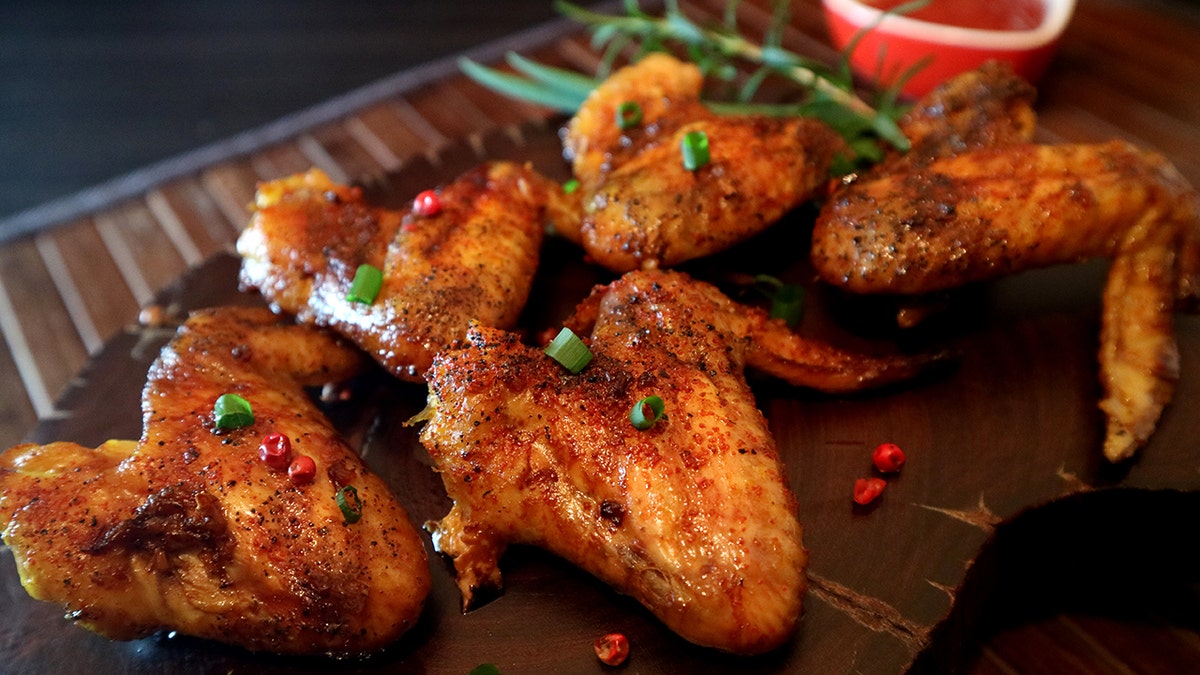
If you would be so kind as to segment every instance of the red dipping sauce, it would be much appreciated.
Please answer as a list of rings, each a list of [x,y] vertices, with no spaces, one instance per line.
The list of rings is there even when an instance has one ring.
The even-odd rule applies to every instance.
[[[1042,0],[932,0],[925,7],[902,14],[906,17],[939,24],[984,30],[1025,31],[1037,28],[1045,19],[1045,8]],[[866,0],[865,3],[883,10],[893,9],[911,0]]]

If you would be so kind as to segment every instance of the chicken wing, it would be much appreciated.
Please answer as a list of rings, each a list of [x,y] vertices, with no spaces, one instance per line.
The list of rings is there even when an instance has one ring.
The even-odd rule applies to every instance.
[[[397,378],[418,382],[438,349],[462,336],[470,319],[505,328],[514,326],[526,302],[538,261],[544,226],[553,214],[577,219],[577,204],[566,202],[560,186],[523,165],[501,162],[482,165],[439,190],[440,211],[430,216],[375,208],[364,203],[360,189],[335,184],[319,169],[259,185],[255,215],[236,245],[244,260],[240,280],[244,288],[259,290],[275,309],[297,315],[299,321],[332,328],[370,353]],[[374,302],[369,304],[346,299],[357,269],[367,263],[383,271],[383,284]]]
[[[738,653],[760,653],[778,646],[792,634],[800,617],[806,559],[795,505],[773,439],[743,374],[744,365],[763,367],[792,381],[837,390],[861,388],[911,376],[929,362],[925,359],[852,357],[828,347],[808,345],[763,311],[737,305],[712,286],[675,271],[635,271],[593,291],[566,325],[589,337],[594,360],[575,375],[512,333],[474,325],[463,344],[437,355],[427,378],[430,384],[428,419],[420,435],[455,505],[437,525],[434,538],[437,549],[453,558],[466,608],[481,588],[501,586],[498,560],[509,543],[534,544],[563,557],[644,604],[669,627],[692,642]],[[628,417],[636,402],[653,395],[663,399],[666,415],[646,431],[637,431]]]
[[[111,638],[126,641],[167,629],[270,653],[354,655],[386,647],[417,622],[431,582],[423,542],[387,486],[364,465],[305,394],[303,387],[343,379],[365,365],[360,351],[307,327],[282,325],[268,309],[228,308],[193,314],[152,366],[143,395],[144,433],[140,441],[110,440],[93,449],[65,442],[19,445],[0,455],[0,515],[5,521],[4,541],[13,551],[24,586],[34,598],[61,604],[80,625]],[[294,452],[314,459],[316,472],[310,484],[296,484],[285,470],[269,468],[259,457],[260,440],[273,431],[289,438]],[[236,393],[251,403],[253,423],[224,431],[214,426],[214,400],[223,393]],[[357,522],[336,503],[337,492],[361,517]]]
[[[595,262],[616,272],[673,265],[717,252],[763,231],[789,210],[811,199],[816,189],[825,185],[834,156],[843,149],[842,138],[826,125],[814,119],[716,115],[700,102],[701,78],[699,69],[664,54],[653,54],[617,72],[592,92],[569,123],[564,139],[565,154],[571,159],[583,203],[583,218],[558,229],[565,237],[581,244]],[[706,134],[711,161],[693,171],[684,167],[680,148],[683,138],[694,131]],[[631,104],[640,110],[641,123],[623,130],[617,120],[620,109]]]
[[[1014,73],[1010,65],[1000,61],[991,61],[974,70],[950,79],[917,102],[897,123],[910,143],[910,150],[904,154],[894,151],[882,164],[883,170],[893,170],[899,163],[918,164],[979,149],[1000,147],[1030,142],[1035,136],[1037,120],[1033,105],[1037,96],[1034,87]]]
[[[855,292],[917,294],[946,289],[1028,269],[1098,257],[1113,258],[1104,296],[1100,365],[1104,396],[1100,406],[1109,418],[1103,454],[1113,462],[1129,458],[1149,438],[1173,392],[1179,371],[1172,319],[1176,304],[1197,298],[1200,251],[1200,202],[1194,189],[1165,158],[1120,141],[1095,144],[1041,145],[1023,142],[1020,133],[993,136],[984,142],[955,149],[955,145],[932,141],[921,156],[893,160],[842,187],[822,209],[814,229],[812,259],[823,280]]]

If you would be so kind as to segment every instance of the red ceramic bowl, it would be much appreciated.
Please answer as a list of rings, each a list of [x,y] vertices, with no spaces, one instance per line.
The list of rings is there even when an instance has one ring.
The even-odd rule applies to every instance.
[[[904,94],[915,97],[921,96],[949,77],[975,68],[991,58],[1010,62],[1015,71],[1029,81],[1034,82],[1042,75],[1074,10],[1076,0],[1029,0],[1036,15],[1040,2],[1041,23],[1032,29],[1008,30],[964,27],[920,19],[915,16],[891,14],[860,0],[822,0],[831,40],[837,49],[844,50],[859,33],[866,29],[850,56],[851,67],[860,76],[886,87],[914,64],[926,58],[930,59],[903,87]],[[931,13],[939,11],[939,3],[964,3],[964,0],[935,0],[919,12]],[[990,0],[990,8],[1019,6],[1027,3],[1005,0]]]

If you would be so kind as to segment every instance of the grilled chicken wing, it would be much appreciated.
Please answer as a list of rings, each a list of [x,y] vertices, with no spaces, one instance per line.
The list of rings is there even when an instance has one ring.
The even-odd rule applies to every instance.
[[[595,262],[616,272],[667,266],[715,253],[766,229],[790,209],[809,200],[826,181],[833,158],[844,147],[841,138],[826,125],[813,119],[715,115],[700,102],[701,76],[699,69],[664,54],[653,54],[615,74],[593,91],[568,125],[564,141],[583,200],[583,218],[558,228],[564,236],[582,245]],[[703,167],[688,171],[681,158],[680,142],[690,132],[706,133],[711,160]],[[625,131],[616,122],[621,105],[633,103],[641,109],[641,123]]]
[[[823,280],[856,292],[915,294],[940,290],[1023,270],[1105,256],[1113,259],[1105,292],[1099,367],[1105,395],[1100,405],[1109,419],[1103,453],[1114,462],[1130,457],[1150,436],[1178,378],[1178,356],[1173,333],[1173,314],[1177,301],[1195,300],[1200,286],[1200,202],[1194,189],[1165,158],[1120,141],[1096,144],[1038,145],[1022,141],[1025,132],[996,134],[976,143],[941,143],[935,131],[924,131],[932,142],[913,146],[924,155],[894,159],[841,188],[820,212],[813,234],[812,260]],[[927,119],[917,129],[925,130],[933,124]]]
[[[1033,141],[1037,120],[1033,107],[1037,91],[1027,82],[1016,75],[1007,63],[992,61],[949,80],[920,100],[897,123],[912,146],[907,153],[894,153],[883,162],[883,171],[893,170],[899,164],[926,163],[940,157],[946,157],[984,148],[1006,146]]]
[[[577,219],[577,205],[565,203],[560,186],[522,165],[502,162],[484,164],[439,190],[440,211],[430,216],[371,207],[363,202],[361,190],[334,183],[319,169],[260,185],[253,219],[237,243],[244,260],[240,279],[244,288],[257,288],[276,309],[296,315],[300,321],[330,327],[365,349],[396,377],[417,382],[437,350],[463,334],[470,319],[501,327],[513,327],[526,301],[537,265],[545,222],[554,213]],[[383,285],[373,304],[349,301],[346,296],[359,266],[367,263],[383,271]]]
[[[791,635],[800,616],[806,558],[795,506],[772,436],[742,373],[745,365],[761,367],[797,383],[837,390],[860,388],[912,375],[926,360],[855,358],[827,347],[807,344],[760,310],[738,306],[713,287],[675,271],[634,271],[590,294],[567,325],[590,338],[594,359],[581,373],[572,375],[538,349],[521,344],[516,334],[475,325],[463,344],[438,355],[429,373],[431,414],[421,434],[455,506],[436,527],[435,545],[453,558],[466,607],[480,588],[500,586],[499,558],[509,543],[535,544],[567,559],[644,604],[669,627],[692,642],[738,653],[759,653],[778,646]],[[665,416],[646,431],[635,430],[628,416],[636,401],[655,394],[665,402]]]
[[[357,654],[381,649],[416,623],[431,582],[423,542],[386,485],[366,468],[307,397],[302,387],[345,378],[365,364],[359,351],[311,328],[281,325],[268,309],[226,309],[194,313],[151,368],[143,396],[144,434],[139,442],[111,440],[94,449],[63,442],[15,446],[0,456],[0,515],[5,521],[4,541],[14,552],[23,584],[33,597],[63,605],[75,622],[112,639],[133,639],[167,629],[263,651],[302,654]],[[294,485],[286,470],[271,469],[259,458],[260,439],[274,431],[290,437],[294,452],[315,460],[316,476],[311,484]],[[220,431],[214,427],[213,406],[218,395],[233,392],[250,401],[255,419],[248,427]],[[334,495],[347,485],[356,489],[362,519],[349,524]]]

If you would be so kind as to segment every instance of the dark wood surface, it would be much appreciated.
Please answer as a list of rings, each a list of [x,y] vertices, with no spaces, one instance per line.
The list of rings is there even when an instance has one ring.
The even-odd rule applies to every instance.
[[[833,400],[756,384],[781,443],[805,457],[788,470],[802,501],[815,574],[808,615],[793,645],[772,659],[745,662],[693,655],[628,603],[542,555],[521,551],[505,562],[511,589],[485,616],[432,611],[425,627],[371,667],[447,672],[479,662],[555,664],[595,668],[576,636],[628,617],[641,645],[675,649],[646,649],[630,665],[631,672],[670,672],[672,666],[769,671],[798,658],[817,672],[897,672],[917,653],[916,669],[935,673],[957,664],[968,672],[1188,672],[1200,659],[1200,600],[1197,589],[1195,482],[1200,475],[1196,407],[1197,326],[1194,317],[1181,318],[1185,382],[1152,447],[1128,472],[1112,473],[1099,461],[1094,382],[1094,344],[1102,263],[1025,275],[968,292],[964,311],[929,340],[953,340],[965,349],[959,370],[909,391]],[[415,172],[430,178],[500,152],[533,152],[548,163],[555,118],[544,110],[496,97],[447,70],[432,69],[347,106],[343,115],[290,130],[180,175],[149,182],[146,190],[0,247],[0,325],[6,338],[0,366],[3,443],[87,430],[83,443],[136,434],[136,419],[100,414],[94,392],[113,381],[121,400],[135,401],[144,363],[123,362],[138,339],[136,312],[187,271],[208,261],[217,267],[183,285],[195,303],[227,300],[229,259],[220,258],[244,223],[255,181],[319,165],[336,177],[404,191]],[[1200,92],[1185,83],[1198,81],[1200,23],[1193,5],[1083,0],[1040,94],[1043,140],[1095,140],[1118,136],[1167,153],[1193,183],[1200,183]],[[5,565],[5,604],[4,663],[47,669],[69,652],[119,670],[356,669],[345,664],[297,664],[232,654],[218,647],[177,639],[113,645],[68,626],[56,609],[30,600],[17,588],[11,563]],[[881,435],[922,451],[874,511],[855,513],[839,486],[862,471],[861,451]],[[594,62],[583,38],[569,32],[520,45],[538,58],[585,69]],[[800,2],[786,41],[793,49],[828,59],[817,3]],[[546,607],[538,583],[556,587],[548,626],[580,631],[571,639],[530,636],[525,620],[488,622],[508,611]],[[472,626],[488,638],[452,659],[436,653],[445,625]],[[810,318],[848,340],[867,340],[853,314]],[[511,650],[511,661],[478,653],[480,644]],[[758,3],[747,3],[742,12],[750,23],[763,19]],[[391,475],[399,493],[422,494],[399,476]],[[710,14],[721,3],[688,4]]]

